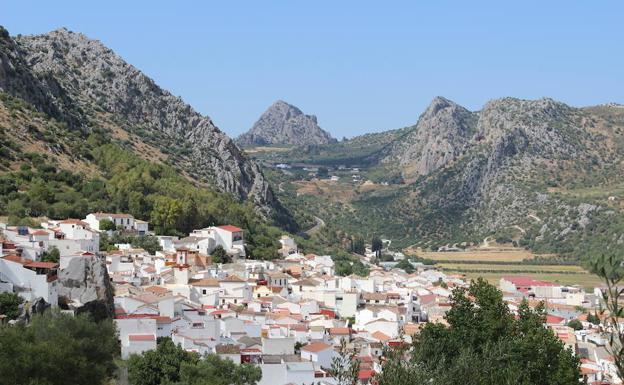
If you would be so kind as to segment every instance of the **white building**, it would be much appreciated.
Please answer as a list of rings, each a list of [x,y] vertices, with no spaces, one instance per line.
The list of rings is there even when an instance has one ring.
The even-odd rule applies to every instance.
[[[118,228],[128,231],[135,231],[140,235],[147,235],[149,223],[145,221],[135,219],[132,215],[128,214],[106,213],[97,212],[99,213],[91,213],[87,215],[84,221],[88,223],[91,228],[97,231],[100,231],[100,222],[105,219],[111,221]]]
[[[326,343],[322,342],[314,342],[301,347],[301,358],[304,360],[314,362],[325,368],[330,368],[332,363],[332,359],[335,354],[335,352],[332,346]]]
[[[57,274],[58,264],[50,262],[43,262],[26,260],[14,255],[8,255],[0,258],[0,281],[11,285],[14,291],[28,302],[40,297],[55,308],[58,304],[58,297]]]

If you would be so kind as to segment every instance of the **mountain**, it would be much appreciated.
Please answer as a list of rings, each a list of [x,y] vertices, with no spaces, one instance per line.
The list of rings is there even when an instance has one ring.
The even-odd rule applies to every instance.
[[[397,163],[406,177],[426,175],[455,160],[468,150],[470,139],[474,134],[478,115],[442,97],[436,97],[421,116],[417,123],[400,141],[396,141],[389,149],[381,162],[388,163]]]
[[[257,164],[245,156],[232,140],[219,130],[209,118],[200,114],[178,97],[161,88],[152,80],[99,42],[63,28],[46,34],[12,38],[3,27],[0,31],[0,90],[7,95],[23,100],[40,112],[64,124],[67,129],[85,138],[91,133],[103,130],[114,140],[128,147],[141,158],[170,165],[176,168],[188,179],[231,195],[240,200],[250,200],[264,217],[287,216]]]
[[[368,134],[335,144],[322,145],[297,154],[281,153],[282,157],[336,168],[340,165],[362,167],[361,177],[378,183],[354,187],[354,193],[334,192],[326,185],[322,194],[305,194],[303,189],[298,190],[298,200],[305,199],[308,210],[343,232],[368,236],[375,234],[393,238],[393,245],[416,245],[428,247],[465,242],[481,242],[487,235],[509,239],[540,252],[552,252],[579,257],[600,251],[617,250],[624,241],[624,107],[613,104],[578,109],[548,98],[533,100],[506,98],[489,101],[480,111],[471,111],[445,98],[436,97],[413,126],[377,134]],[[289,160],[277,158],[271,161],[282,162]],[[291,190],[283,184],[284,194]],[[284,202],[294,200],[284,195]]]
[[[260,117],[249,131],[243,134],[236,139],[237,143],[242,146],[264,145],[271,144],[287,144],[299,146],[325,144],[335,142],[329,133],[320,128],[318,125],[316,116],[312,115],[306,115],[298,108],[280,100],[272,104]]]

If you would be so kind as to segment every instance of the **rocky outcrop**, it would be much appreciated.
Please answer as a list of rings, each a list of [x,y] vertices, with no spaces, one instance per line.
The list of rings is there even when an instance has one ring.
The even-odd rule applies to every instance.
[[[467,151],[470,147],[470,141],[473,136],[477,120],[477,115],[445,98],[436,97],[419,119],[416,125],[403,137],[388,149],[388,153],[383,160],[384,163],[397,163],[405,172],[405,178],[409,179],[422,175],[426,175],[455,160]]]
[[[63,28],[46,34],[11,39],[5,29],[0,40],[0,87],[6,92],[30,102],[42,111],[67,123],[70,127],[88,132],[95,127],[111,126],[101,120],[104,115],[119,128],[156,147],[168,155],[168,161],[199,182],[210,184],[220,191],[229,193],[240,199],[250,199],[265,217],[271,217],[284,212],[257,164],[245,156],[229,137],[219,130],[209,118],[198,113],[181,99],[162,89],[152,80],[98,41]]]
[[[243,146],[277,144],[287,144],[299,146],[309,145],[326,144],[335,141],[330,134],[319,127],[316,116],[312,115],[306,115],[298,108],[280,100],[276,102],[267,109],[249,131],[237,138],[237,143]]]
[[[52,306],[44,300],[44,299],[40,297],[29,302],[23,303],[20,307],[21,312],[15,321],[10,322],[23,323],[28,323],[35,314],[42,314]]]
[[[102,305],[111,316],[114,311],[114,293],[104,260],[97,256],[86,256],[78,258],[74,258],[65,269],[59,270],[59,297],[64,298],[66,302],[71,302],[78,303],[81,307],[94,308],[96,303]]]

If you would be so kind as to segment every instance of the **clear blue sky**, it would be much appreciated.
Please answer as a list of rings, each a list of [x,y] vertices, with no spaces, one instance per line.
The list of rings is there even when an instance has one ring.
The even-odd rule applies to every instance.
[[[0,22],[13,34],[37,34],[63,26],[100,40],[173,93],[182,97],[200,112],[209,115],[222,130],[234,137],[245,131],[274,100],[283,99],[318,117],[320,125],[339,137],[412,125],[434,96],[443,95],[475,111],[489,99],[506,96],[525,98],[551,97],[578,106],[614,101],[624,104],[624,1],[516,1],[514,6],[506,1],[423,1],[419,2],[363,1],[216,1],[212,2],[158,1],[49,1],[5,1],[1,5]]]

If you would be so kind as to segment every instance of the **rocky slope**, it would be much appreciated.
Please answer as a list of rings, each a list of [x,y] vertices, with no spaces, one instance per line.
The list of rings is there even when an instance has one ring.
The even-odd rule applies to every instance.
[[[388,150],[388,154],[382,159],[382,163],[396,163],[408,178],[415,176],[426,175],[455,160],[467,151],[470,147],[470,140],[474,135],[477,119],[477,115],[443,97],[436,97],[421,116],[417,123],[400,141],[396,141]]]
[[[80,306],[78,307],[94,307],[94,303],[99,303],[111,317],[114,313],[114,291],[106,268],[105,261],[95,256],[87,256],[73,259],[67,267],[59,271],[59,296],[64,298],[67,303],[71,302]]]
[[[242,199],[252,200],[257,209],[267,217],[283,214],[284,210],[277,200],[258,166],[241,152],[234,142],[218,129],[209,118],[198,113],[179,98],[162,89],[149,78],[99,42],[80,34],[61,29],[42,35],[24,36],[12,39],[3,28],[0,32],[0,90],[23,99],[41,111],[65,123],[72,129],[87,133],[97,129],[103,129],[120,140],[125,141],[144,157],[168,163],[178,168],[190,178]]]
[[[479,111],[470,111],[444,98],[435,98],[415,125],[381,137],[392,138],[389,143],[367,135],[342,142],[340,147],[323,146],[307,159],[312,164],[340,165],[352,154],[362,153],[362,148],[372,149],[355,158],[356,164],[367,168],[365,177],[377,182],[389,181],[390,186],[362,189],[343,206],[331,205],[318,197],[307,206],[328,223],[339,223],[339,229],[354,233],[381,234],[393,239],[393,245],[417,244],[427,246],[458,242],[480,242],[487,236],[504,236],[541,252],[555,252],[578,257],[599,250],[614,250],[624,242],[624,108],[614,104],[587,108],[574,108],[551,99],[527,100],[504,98],[490,101]],[[400,174],[401,178],[388,179],[394,174]]]
[[[287,144],[299,146],[325,144],[330,143],[335,141],[330,134],[319,127],[316,116],[312,115],[306,115],[298,108],[280,100],[271,105],[261,116],[249,131],[243,134],[236,139],[237,143],[243,146],[278,144]]]

